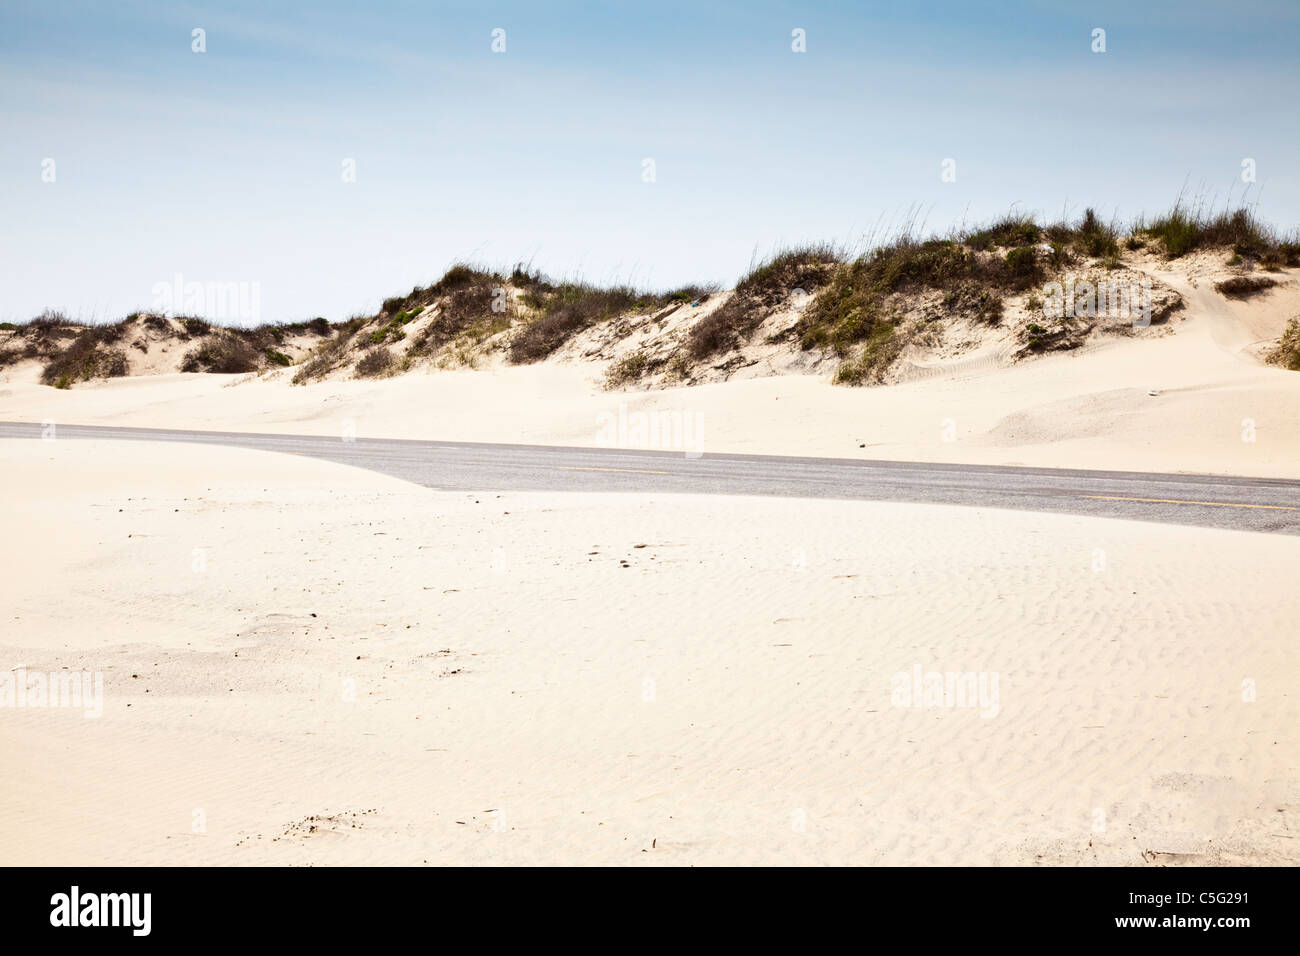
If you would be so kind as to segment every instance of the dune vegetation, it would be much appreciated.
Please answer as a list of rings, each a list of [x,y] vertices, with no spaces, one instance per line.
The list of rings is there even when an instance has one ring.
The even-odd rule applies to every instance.
[[[581,339],[586,357],[610,360],[604,384],[611,388],[678,383],[725,375],[747,363],[742,350],[757,343],[807,354],[810,369],[830,361],[832,381],[843,384],[881,383],[907,348],[940,338],[956,322],[977,329],[1003,329],[1009,303],[1017,303],[1015,337],[1024,353],[1077,346],[1095,326],[1039,318],[1043,283],[1077,272],[1122,274],[1138,256],[1167,261],[1218,249],[1230,274],[1214,285],[1224,297],[1249,298],[1276,285],[1275,272],[1300,265],[1300,237],[1278,233],[1248,208],[1215,212],[1181,201],[1163,215],[1122,225],[1087,209],[1078,219],[1046,222],[1027,214],[1009,214],[989,223],[921,238],[912,227],[857,251],[827,242],[786,247],[751,266],[730,291],[705,282],[658,292],[623,284],[603,286],[576,279],[554,280],[525,263],[505,271],[463,262],[454,264],[436,282],[384,300],[378,312],[329,323],[324,318],[243,328],[217,326],[201,317],[168,317],[138,313],[111,325],[79,325],[56,311],[0,327],[0,367],[31,359],[41,362],[40,381],[60,387],[95,379],[142,373],[136,352],[149,353],[151,339],[178,344],[176,372],[259,373],[288,369],[297,384],[338,376],[376,378],[397,375],[425,365],[435,368],[472,367],[495,356],[510,366],[547,361]],[[616,347],[623,338],[647,338],[645,346]]]

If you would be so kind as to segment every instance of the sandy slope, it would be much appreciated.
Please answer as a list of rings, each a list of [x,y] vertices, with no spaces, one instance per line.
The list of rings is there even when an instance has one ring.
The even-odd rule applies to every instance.
[[[1063,516],[873,503],[545,494],[447,495],[305,458],[192,445],[0,441],[7,493],[0,501],[5,548],[4,666],[104,673],[104,716],[91,720],[70,709],[0,709],[0,742],[7,759],[0,810],[0,863],[982,863],[1300,862],[1293,816],[1299,785],[1298,539]],[[895,707],[891,677],[913,669],[998,674],[996,708]],[[1258,701],[1243,702],[1242,680],[1257,681]]]
[[[1298,477],[1300,469],[1300,375],[1259,363],[1258,344],[1279,335],[1288,317],[1300,314],[1300,282],[1287,277],[1285,285],[1247,303],[1226,301],[1193,271],[1160,273],[1160,278],[1183,293],[1188,304],[1162,335],[1104,340],[1082,352],[1045,357],[1006,368],[960,360],[936,368],[934,376],[894,386],[858,389],[831,387],[822,376],[789,376],[743,379],[664,391],[612,393],[599,388],[605,364],[565,363],[455,371],[421,371],[384,381],[335,381],[291,387],[288,371],[262,376],[169,375],[115,380],[62,392],[21,380],[33,369],[14,368],[0,387],[0,419],[288,432],[336,435],[349,426],[362,436],[572,444],[643,444],[634,428],[611,437],[601,424],[620,415],[692,416],[706,452],[744,452]]]

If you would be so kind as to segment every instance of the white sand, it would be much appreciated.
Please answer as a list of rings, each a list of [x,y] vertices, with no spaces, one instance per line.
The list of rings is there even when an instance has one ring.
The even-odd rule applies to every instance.
[[[0,743],[7,758],[0,811],[0,864],[606,863],[623,864],[1300,862],[1293,812],[1299,787],[1299,539],[1066,516],[894,504],[656,496],[438,493],[307,458],[201,446],[0,440],[0,527],[5,531],[3,668],[104,673],[103,716],[89,720],[73,709],[0,709]],[[996,716],[975,709],[892,707],[891,675],[913,669],[998,674]],[[158,384],[131,381],[51,397],[51,405],[93,394],[108,420],[199,409],[210,380],[178,379],[160,411],[139,398]],[[407,411],[401,426],[451,437],[469,412],[433,404]],[[885,393],[835,392],[832,402],[892,403]],[[384,421],[375,389],[348,399]],[[384,409],[422,393],[398,381]],[[1051,378],[1045,366],[1012,372],[1028,382]],[[1245,679],[1256,681],[1258,700],[1242,701]],[[227,392],[270,396],[275,384]]]

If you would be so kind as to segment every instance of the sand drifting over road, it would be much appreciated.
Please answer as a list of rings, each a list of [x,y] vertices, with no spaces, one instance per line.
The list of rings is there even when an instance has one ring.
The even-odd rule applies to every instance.
[[[337,465],[253,451],[144,443],[0,441],[7,490],[0,511],[6,533],[3,671],[103,674],[102,717],[70,708],[0,707],[0,735],[8,763],[0,812],[0,859],[9,864],[832,863],[1300,863],[1291,813],[1300,785],[1296,570],[1300,540],[1056,515],[876,503],[656,496],[438,493]],[[926,697],[931,675],[973,674],[974,698]]]

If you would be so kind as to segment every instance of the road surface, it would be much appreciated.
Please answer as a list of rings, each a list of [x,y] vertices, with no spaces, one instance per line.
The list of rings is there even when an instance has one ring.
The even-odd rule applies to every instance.
[[[362,438],[350,442],[334,437],[95,426],[56,425],[56,440],[105,439],[206,443],[309,456],[372,470],[436,489],[480,492],[538,490],[716,494],[933,503],[1081,514],[1252,531],[1300,534],[1300,481],[1276,479],[754,455],[710,454],[693,458],[681,452]],[[0,438],[41,438],[41,424],[0,422]]]

